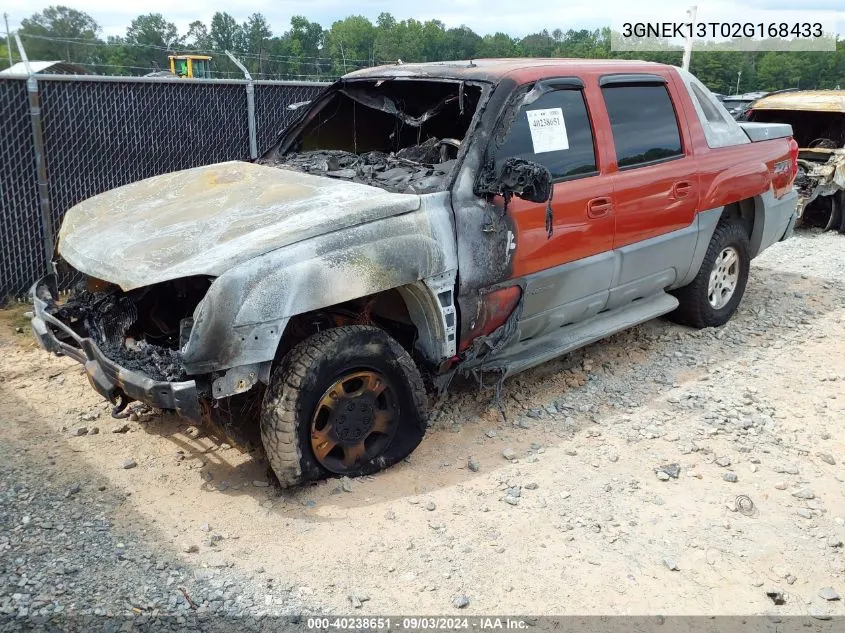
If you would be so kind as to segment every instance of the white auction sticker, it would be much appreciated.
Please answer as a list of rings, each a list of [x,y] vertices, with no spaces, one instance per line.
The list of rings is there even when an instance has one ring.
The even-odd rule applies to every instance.
[[[533,147],[535,154],[569,149],[569,145],[562,108],[555,108],[526,111]]]

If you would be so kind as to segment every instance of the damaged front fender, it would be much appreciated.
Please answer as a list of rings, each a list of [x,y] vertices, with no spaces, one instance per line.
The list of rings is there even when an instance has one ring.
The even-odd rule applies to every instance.
[[[189,374],[203,374],[240,366],[264,363],[274,358],[286,326],[291,317],[387,290],[394,289],[455,270],[457,262],[448,193],[425,195],[418,211],[373,222],[300,242],[253,259],[229,270],[215,280],[194,314],[194,323],[183,351],[183,360]]]

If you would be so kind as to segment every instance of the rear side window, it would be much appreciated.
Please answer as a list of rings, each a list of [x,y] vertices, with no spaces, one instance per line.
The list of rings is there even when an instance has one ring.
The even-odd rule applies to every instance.
[[[683,155],[677,118],[667,90],[664,85],[624,85],[602,87],[603,95],[610,120],[618,164],[620,168],[638,166],[682,156]]]
[[[696,84],[690,83],[691,91],[701,108],[707,121],[716,124],[721,124],[725,122],[724,118],[708,97],[704,93]]]
[[[543,94],[531,103],[521,107],[504,142],[496,154],[497,169],[507,158],[516,157],[542,164],[549,169],[554,180],[567,179],[596,173],[597,169],[592,130],[583,94],[580,89],[558,89]]]

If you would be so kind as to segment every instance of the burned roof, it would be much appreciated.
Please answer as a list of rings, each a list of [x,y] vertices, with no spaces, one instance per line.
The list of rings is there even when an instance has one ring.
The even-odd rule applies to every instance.
[[[437,78],[463,80],[497,81],[506,76],[521,71],[541,67],[562,67],[571,72],[607,67],[655,67],[664,65],[657,63],[632,60],[567,58],[501,58],[497,59],[485,59],[414,63],[399,63],[362,69],[345,75],[348,79],[369,78]]]

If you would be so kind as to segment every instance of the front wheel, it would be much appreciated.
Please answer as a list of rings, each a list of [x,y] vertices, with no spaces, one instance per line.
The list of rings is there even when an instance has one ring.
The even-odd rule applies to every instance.
[[[699,328],[720,326],[727,322],[735,312],[742,298],[747,282],[750,268],[749,239],[745,230],[740,224],[733,222],[725,222],[719,224],[715,230],[698,274],[690,284],[674,292],[679,301],[679,307],[669,316],[678,322]]]
[[[283,487],[332,475],[358,476],[372,473],[390,466],[409,455],[421,441],[426,429],[426,398],[420,374],[407,352],[383,330],[369,326],[348,326],[326,330],[310,337],[292,349],[273,375],[262,406],[261,436],[269,462]]]

